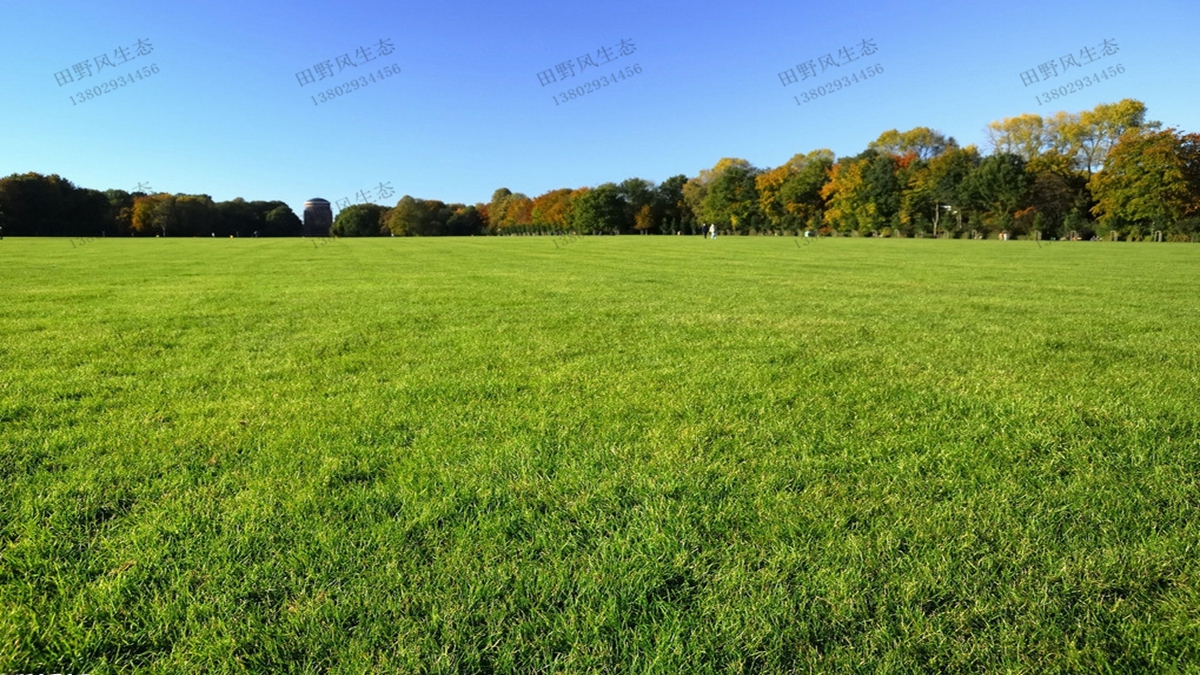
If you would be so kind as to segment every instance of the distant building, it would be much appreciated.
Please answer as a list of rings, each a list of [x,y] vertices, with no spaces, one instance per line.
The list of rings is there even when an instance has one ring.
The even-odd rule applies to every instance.
[[[321,198],[315,198],[307,201],[304,206],[303,233],[305,237],[322,237],[329,236],[333,220],[330,202]]]

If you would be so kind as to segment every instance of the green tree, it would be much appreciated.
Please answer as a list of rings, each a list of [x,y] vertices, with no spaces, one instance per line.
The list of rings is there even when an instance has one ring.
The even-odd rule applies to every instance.
[[[717,222],[730,214],[708,212],[708,194],[711,184],[727,170],[731,168],[740,168],[748,172],[754,172],[753,166],[746,160],[738,158],[723,158],[711,169],[701,170],[697,176],[689,180],[682,186],[682,190],[685,202],[703,229],[707,223]]]
[[[485,231],[487,224],[478,206],[468,206],[460,204],[455,204],[450,206],[452,213],[445,223],[444,234],[451,236],[471,236],[481,234]]]
[[[73,194],[76,188],[70,181],[55,174],[47,176],[31,172],[24,174],[13,174],[0,180],[0,207],[4,210],[7,220],[4,234],[12,236],[66,236],[75,234],[73,219],[76,214],[72,212]]]
[[[369,203],[352,205],[340,211],[337,215],[330,230],[331,235],[342,237],[355,237],[380,236],[386,229],[384,220],[389,208],[376,204]]]
[[[710,182],[702,204],[702,209],[708,221],[716,224],[718,228],[727,227],[736,232],[743,232],[760,225],[765,221],[759,210],[759,197],[756,186],[757,171],[751,166],[733,165],[723,170]]]
[[[1087,212],[1090,206],[1090,195],[1087,190],[1087,176],[1074,168],[1075,162],[1070,156],[1054,153],[1046,153],[1026,165],[1026,171],[1030,175],[1029,192],[1029,203],[1034,210],[1033,215],[1038,221],[1036,228],[1045,237],[1065,235],[1069,230],[1089,229],[1078,220],[1078,215]],[[1069,219],[1072,225],[1067,225]]]
[[[271,202],[279,205],[266,212],[263,221],[263,228],[248,231],[259,236],[300,236],[303,231],[303,223],[288,205],[280,202]]]
[[[132,231],[133,195],[123,190],[111,189],[104,192],[108,205],[107,221],[112,225],[111,233],[115,235],[129,235]]]
[[[174,200],[170,202],[170,206],[173,210],[172,218],[176,228],[175,235],[180,236],[212,236],[220,227],[220,213],[209,195],[175,195]],[[243,236],[251,234],[248,232],[238,232]]]
[[[902,185],[899,174],[901,163],[897,157],[868,149],[858,157],[865,162],[862,171],[863,187],[865,199],[874,204],[874,219],[870,222],[861,224],[859,228],[860,233],[865,235],[888,226],[899,226],[899,217],[902,198]]]
[[[967,206],[977,213],[983,225],[994,230],[1005,230],[1016,229],[1016,212],[1026,206],[1031,177],[1025,170],[1026,163],[1020,156],[1010,153],[999,153],[983,159],[979,166],[966,177],[961,187]]]
[[[597,234],[604,233],[618,234],[625,218],[625,202],[621,199],[617,185],[610,183],[605,183],[579,196],[574,205],[573,224],[574,229],[579,232]]]
[[[680,174],[671,177],[661,183],[655,188],[654,201],[658,210],[661,215],[660,226],[667,233],[681,232],[694,233],[696,225],[695,215],[685,199],[684,188],[688,181],[687,176]]]
[[[1103,169],[1090,177],[1089,188],[1098,201],[1093,210],[1104,231],[1118,230],[1125,235],[1135,228],[1179,231],[1181,221],[1200,216],[1200,134],[1181,135],[1175,128],[1160,131],[1128,130],[1109,153]]]
[[[67,192],[66,229],[68,233],[81,236],[102,236],[107,233],[115,230],[109,214],[110,208],[107,196],[102,192],[91,189],[77,187]]]
[[[396,236],[437,236],[447,234],[447,224],[453,215],[453,210],[442,202],[435,200],[424,200],[405,195],[393,208],[384,215],[384,224],[388,232]]]
[[[644,233],[657,229],[658,214],[654,208],[655,187],[653,182],[639,178],[629,178],[618,185],[618,193],[624,204],[624,216],[620,231],[625,234],[636,231]],[[639,223],[644,229],[639,230]]]

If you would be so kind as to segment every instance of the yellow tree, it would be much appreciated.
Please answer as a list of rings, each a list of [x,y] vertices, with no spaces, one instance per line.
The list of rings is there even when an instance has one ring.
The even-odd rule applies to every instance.
[[[787,179],[799,171],[789,162],[774,169],[768,170],[756,176],[756,186],[759,194],[760,210],[768,220],[773,227],[783,228],[787,227],[787,218],[789,214],[786,203],[782,196],[782,189]]]
[[[917,127],[904,132],[894,129],[884,132],[874,141],[869,144],[868,148],[896,156],[902,156],[913,152],[921,160],[929,160],[947,151],[958,147],[956,140],[928,127]]]
[[[531,224],[532,200],[522,193],[512,193],[498,200],[494,200],[488,212],[490,227],[494,230],[500,232],[512,231],[519,227]]]
[[[568,229],[571,222],[572,206],[572,194],[575,192],[568,188],[562,188],[549,191],[533,199],[531,205],[531,219],[533,224],[540,227],[546,227],[556,231],[564,231]]]
[[[644,204],[641,208],[635,215],[635,222],[634,229],[640,233],[645,233],[651,230],[654,226],[655,222],[652,207],[648,204]]]
[[[135,197],[133,207],[132,228],[135,233],[147,235],[160,234],[167,237],[168,228],[174,229],[174,203],[175,199],[171,194],[161,193],[160,194]]]
[[[819,149],[806,154],[796,154],[785,164],[775,169],[759,174],[756,178],[756,187],[759,193],[759,208],[772,226],[788,230],[803,227],[819,227],[824,204],[820,191],[827,179],[827,175],[834,162],[835,155],[830,149]]]
[[[1019,116],[1007,118],[989,123],[986,134],[994,154],[1008,153],[1017,155],[1026,161],[1031,161],[1053,146],[1045,120],[1037,114],[1024,114]]]
[[[824,222],[836,230],[843,232],[872,227],[876,221],[876,204],[867,194],[863,177],[864,162],[844,159],[831,168],[828,182],[822,187],[820,194],[827,204],[823,217]]]
[[[1109,153],[1127,131],[1138,129],[1150,131],[1158,130],[1161,126],[1161,122],[1145,120],[1146,107],[1142,102],[1132,99],[1124,99],[1114,104],[1099,104],[1090,111],[1084,111],[1078,116],[1077,151],[1080,168],[1086,171],[1088,178],[1102,166]]]

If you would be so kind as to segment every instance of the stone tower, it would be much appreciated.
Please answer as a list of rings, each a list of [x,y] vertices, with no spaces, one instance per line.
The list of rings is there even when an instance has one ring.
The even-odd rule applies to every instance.
[[[330,202],[321,198],[315,198],[307,201],[304,206],[303,233],[305,237],[324,237],[329,236],[333,220]]]

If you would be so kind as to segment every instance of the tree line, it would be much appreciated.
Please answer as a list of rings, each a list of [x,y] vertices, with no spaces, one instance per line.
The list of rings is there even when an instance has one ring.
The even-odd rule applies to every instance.
[[[658,184],[637,177],[593,187],[553,189],[534,198],[502,187],[487,202],[470,205],[404,196],[391,208],[375,204],[356,204],[340,211],[331,230],[337,236],[445,236],[573,233],[584,234],[698,234],[711,224],[730,234],[796,234],[807,231],[828,235],[901,236],[1088,238],[1095,236],[1135,240],[1189,241],[1200,235],[1200,134],[1187,134],[1146,119],[1146,105],[1127,99],[1078,113],[1027,114],[991,122],[987,129],[988,154],[927,127],[885,131],[858,155],[839,158],[828,148],[797,154],[779,168],[757,168],[745,159],[725,158],[695,176],[675,175]],[[293,236],[301,233],[300,221],[283,202],[214,202],[206,195],[158,195],[79,189],[57,176],[22,175],[0,179],[0,225],[13,235],[90,235],[102,230],[116,235],[217,236]]]
[[[35,173],[14,174],[0,180],[0,225],[7,236],[59,236],[80,237],[141,235],[146,236],[300,236],[303,224],[288,205],[280,201],[246,201],[240,198],[225,202],[215,202],[207,195],[150,194],[120,190],[101,191],[78,187],[56,174],[47,176]]]

